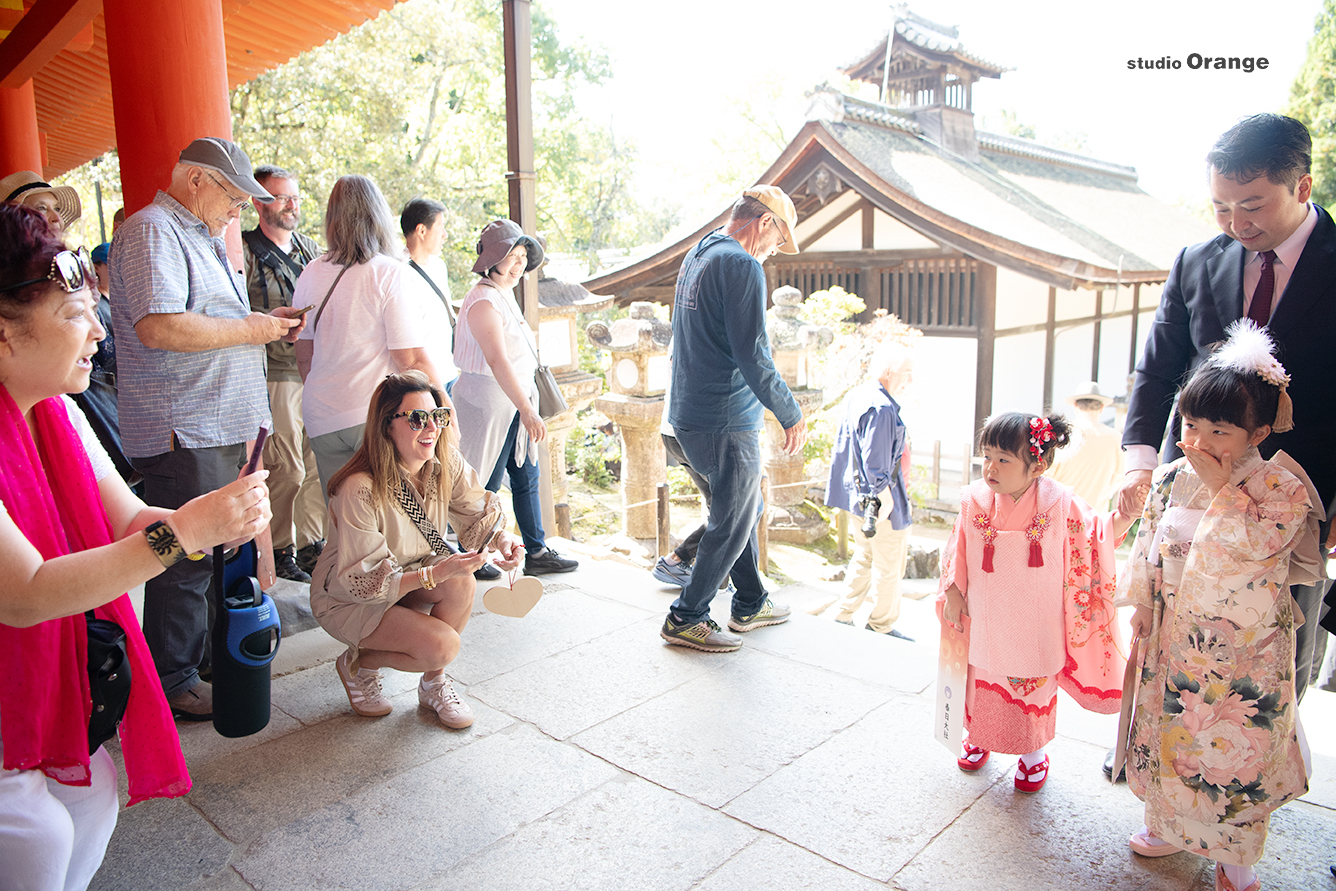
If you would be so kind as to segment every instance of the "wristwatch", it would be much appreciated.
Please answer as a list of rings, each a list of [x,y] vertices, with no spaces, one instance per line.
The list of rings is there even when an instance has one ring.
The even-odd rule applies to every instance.
[[[184,559],[195,561],[203,559],[204,554],[187,554],[179,543],[172,529],[163,521],[157,521],[146,527],[143,531],[146,538],[155,555],[164,566],[169,568]]]

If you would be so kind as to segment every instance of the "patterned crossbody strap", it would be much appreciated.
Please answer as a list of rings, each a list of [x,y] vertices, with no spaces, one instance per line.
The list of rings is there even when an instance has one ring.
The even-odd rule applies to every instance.
[[[425,510],[407,480],[401,479],[397,494],[400,507],[413,522],[438,557],[457,553],[441,535],[426,514]]]

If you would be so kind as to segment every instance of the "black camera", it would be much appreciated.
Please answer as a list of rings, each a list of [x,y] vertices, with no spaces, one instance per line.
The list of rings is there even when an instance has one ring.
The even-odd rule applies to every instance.
[[[860,500],[860,509],[863,515],[863,525],[861,531],[865,538],[875,537],[878,514],[882,506],[880,500],[874,496],[863,496]]]

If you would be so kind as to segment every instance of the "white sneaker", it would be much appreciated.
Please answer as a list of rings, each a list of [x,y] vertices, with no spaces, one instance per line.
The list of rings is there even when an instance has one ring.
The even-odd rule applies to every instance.
[[[381,688],[381,678],[378,671],[361,669],[354,676],[348,671],[348,651],[346,651],[336,659],[335,667],[354,712],[363,716],[379,717],[389,714],[392,710],[391,702],[383,695]]]
[[[462,700],[454,689],[451,680],[443,674],[435,678],[421,681],[418,688],[418,696],[420,707],[435,711],[442,724],[452,729],[464,729],[474,724],[474,715],[469,705]]]

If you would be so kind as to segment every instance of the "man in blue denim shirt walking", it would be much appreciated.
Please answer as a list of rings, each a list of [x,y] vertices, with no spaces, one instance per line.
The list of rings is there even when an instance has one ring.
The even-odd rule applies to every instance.
[[[712,652],[730,652],[741,647],[741,638],[723,631],[709,616],[710,603],[723,580],[730,575],[736,589],[728,626],[737,633],[788,621],[790,610],[771,601],[762,584],[757,559],[756,525],[761,508],[759,483],[762,469],[759,437],[765,408],[773,412],[785,430],[785,451],[795,455],[807,440],[806,425],[797,402],[774,367],[765,327],[766,285],[761,263],[777,251],[796,255],[796,211],[790,198],[776,186],[761,185],[745,190],[736,203],[725,226],[708,234],[687,254],[678,277],[673,316],[673,372],[669,420],[692,467],[707,480],[713,493],[706,530],[701,539],[691,579],[671,606],[660,635],[671,644]]]

